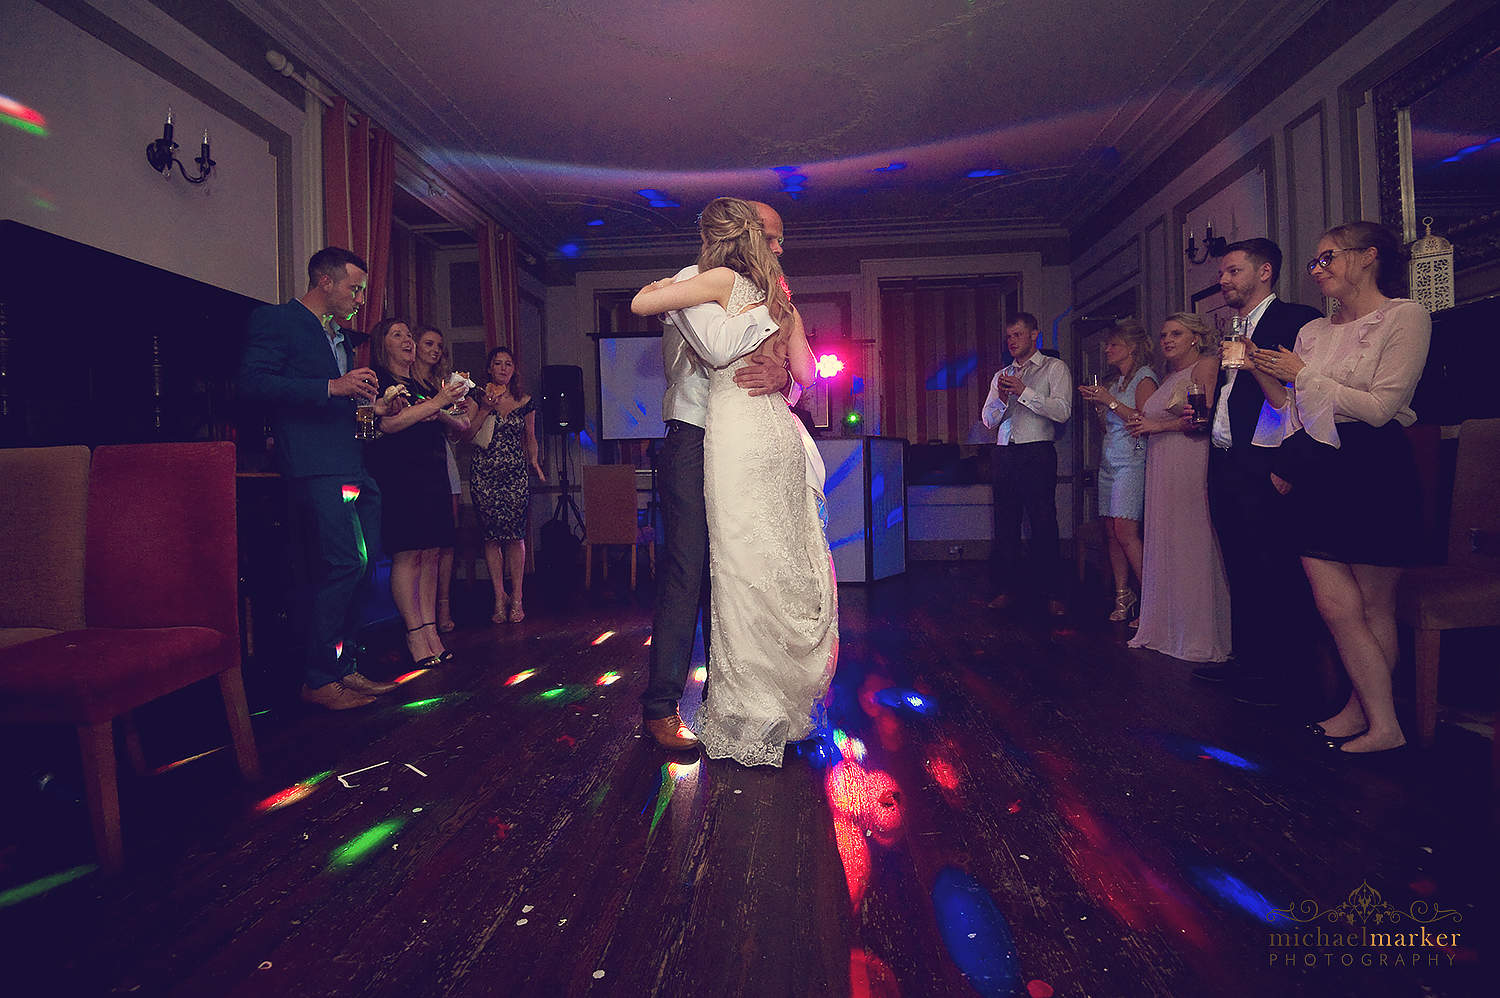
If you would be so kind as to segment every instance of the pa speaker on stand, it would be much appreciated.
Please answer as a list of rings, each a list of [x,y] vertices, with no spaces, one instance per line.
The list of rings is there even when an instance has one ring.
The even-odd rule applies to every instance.
[[[583,427],[584,417],[582,368],[575,365],[548,365],[541,368],[541,405],[545,432],[552,435],[578,433]]]
[[[580,583],[583,519],[573,497],[570,476],[570,443],[583,428],[584,421],[582,368],[574,365],[548,365],[541,368],[540,386],[542,419],[545,437],[556,457],[553,466],[557,469],[559,493],[552,517],[540,530],[542,581],[550,599],[556,603],[578,589]]]

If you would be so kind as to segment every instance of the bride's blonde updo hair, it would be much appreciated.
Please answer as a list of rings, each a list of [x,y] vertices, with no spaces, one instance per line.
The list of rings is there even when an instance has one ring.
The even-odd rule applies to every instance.
[[[790,333],[792,311],[783,273],[764,233],[764,225],[759,212],[752,203],[738,198],[720,197],[709,203],[698,217],[702,246],[697,263],[701,273],[717,267],[726,267],[748,278],[758,288],[768,292],[766,304],[772,318],[780,328],[772,338],[772,352],[780,357],[786,354],[785,344]]]

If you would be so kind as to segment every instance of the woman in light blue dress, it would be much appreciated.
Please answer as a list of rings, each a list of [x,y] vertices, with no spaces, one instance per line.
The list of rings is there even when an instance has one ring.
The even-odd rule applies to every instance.
[[[1125,418],[1140,409],[1158,386],[1157,378],[1151,367],[1154,352],[1152,340],[1138,321],[1126,318],[1114,328],[1105,342],[1106,372],[1099,387],[1082,386],[1079,393],[1094,406],[1096,415],[1103,422],[1104,436],[1101,461],[1098,473],[1098,513],[1104,520],[1116,596],[1109,620],[1119,622],[1132,620],[1138,601],[1137,591],[1130,586],[1131,572],[1139,583],[1142,571],[1142,543],[1140,527],[1144,506],[1145,476],[1145,448],[1126,428]]]

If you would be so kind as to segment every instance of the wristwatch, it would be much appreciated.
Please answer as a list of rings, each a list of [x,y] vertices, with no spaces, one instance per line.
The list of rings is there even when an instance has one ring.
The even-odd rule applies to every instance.
[[[1111,401],[1108,406],[1109,411],[1114,411],[1118,409],[1120,404],[1117,399]]]

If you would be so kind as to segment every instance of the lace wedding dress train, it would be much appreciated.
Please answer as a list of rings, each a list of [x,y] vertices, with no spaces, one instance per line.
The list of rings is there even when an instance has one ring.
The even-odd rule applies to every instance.
[[[801,426],[780,395],[751,397],[733,381],[742,360],[712,372],[705,435],[705,491],[710,541],[711,644],[706,699],[694,726],[710,758],[730,758],[744,765],[781,765],[786,744],[808,737],[814,727],[814,714],[827,691],[837,662],[837,594],[830,552],[820,518],[821,483],[809,481]]]

